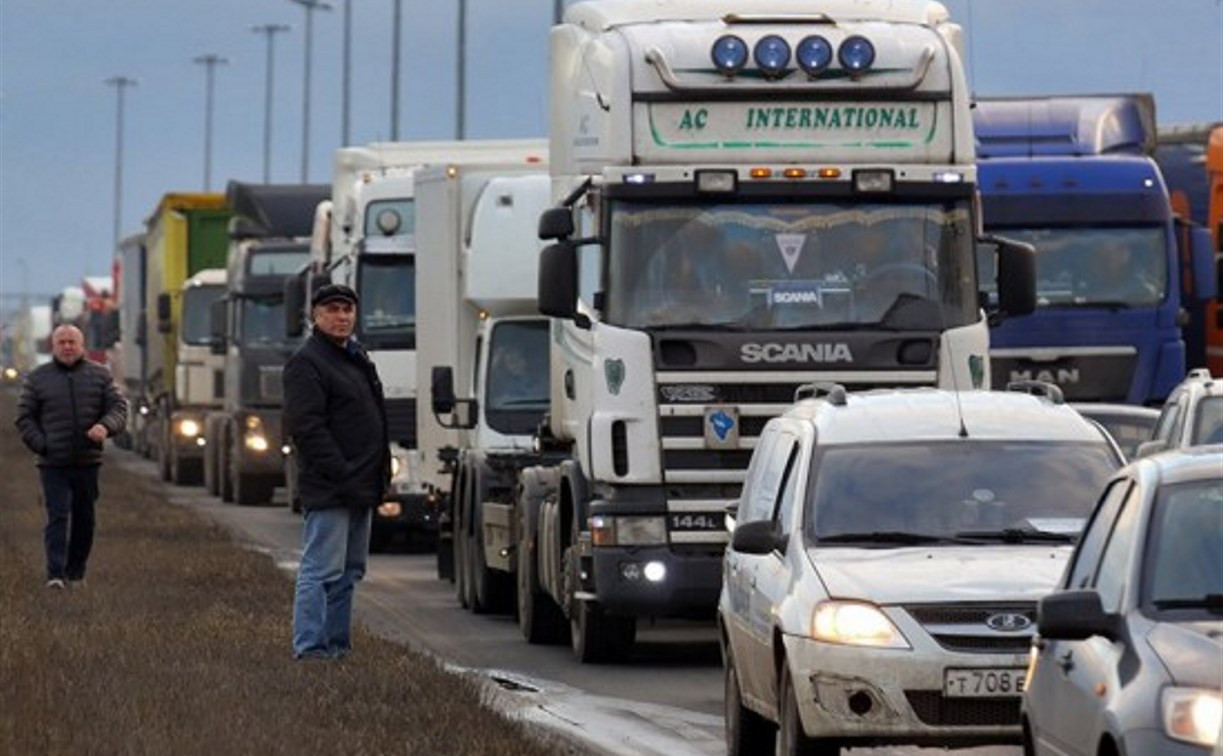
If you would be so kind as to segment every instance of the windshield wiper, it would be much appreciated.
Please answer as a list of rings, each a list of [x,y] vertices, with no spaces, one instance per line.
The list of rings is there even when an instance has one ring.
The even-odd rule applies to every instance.
[[[900,531],[866,531],[841,533],[825,536],[817,534],[817,541],[823,543],[845,543],[864,542],[904,544],[973,544],[972,540],[958,536],[956,537]]]
[[[998,530],[963,531],[956,533],[957,537],[982,541],[998,541],[1004,543],[1028,543],[1032,542],[1047,543],[1073,543],[1077,541],[1077,534],[1055,532],[1017,528],[1006,528]]]
[[[1157,599],[1153,601],[1154,606],[1159,609],[1202,608],[1217,613],[1223,613],[1223,593],[1212,593],[1196,598]]]

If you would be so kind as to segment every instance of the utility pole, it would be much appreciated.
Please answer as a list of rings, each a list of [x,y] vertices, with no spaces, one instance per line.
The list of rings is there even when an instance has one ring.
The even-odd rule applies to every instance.
[[[343,24],[342,77],[342,115],[341,144],[345,146],[350,145],[350,103],[351,81],[351,55],[352,13],[351,0],[344,0]]]
[[[313,13],[317,10],[331,10],[332,6],[320,0],[290,0],[305,9],[306,24],[305,29],[305,51],[304,78],[302,140],[301,183],[308,183],[309,165],[310,99],[312,45]]]
[[[117,104],[114,191],[113,240],[116,247],[120,238],[121,229],[122,182],[125,89],[138,83],[136,79],[122,75],[118,75],[105,79],[104,83],[115,87],[117,96]]]
[[[211,181],[212,133],[215,73],[215,66],[227,64],[228,60],[221,56],[210,53],[194,57],[194,62],[205,66],[206,72],[205,127],[204,156],[204,192],[210,191]]]
[[[457,36],[456,101],[456,108],[455,131],[456,139],[461,140],[465,138],[465,86],[466,82],[465,59],[466,31],[466,0],[459,0],[458,5]]]
[[[392,59],[391,82],[391,141],[399,141],[399,100],[400,84],[399,80],[400,72],[401,22],[402,0],[394,0],[393,7]]]
[[[564,0],[554,0],[553,17],[553,25],[559,25],[562,21],[564,6]]]
[[[291,27],[285,24],[268,23],[251,27],[251,31],[265,35],[266,39],[265,96],[263,140],[263,183],[270,184],[270,164],[272,125],[274,42],[275,34],[289,31]]]

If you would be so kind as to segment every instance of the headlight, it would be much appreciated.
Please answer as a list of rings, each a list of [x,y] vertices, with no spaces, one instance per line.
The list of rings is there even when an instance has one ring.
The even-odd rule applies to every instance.
[[[813,635],[815,639],[831,643],[888,648],[909,649],[909,645],[894,624],[877,608],[869,604],[839,601],[826,601],[816,607],[813,619]]]
[[[817,35],[804,37],[797,45],[795,55],[799,67],[810,76],[814,77],[823,72],[830,64],[833,58],[833,50],[831,44],[824,37]]]
[[[711,50],[711,56],[714,66],[722,73],[727,76],[732,76],[746,65],[748,58],[748,49],[746,44],[740,37],[733,35],[724,35],[716,40]]]
[[[1165,733],[1171,738],[1207,747],[1213,746],[1219,742],[1220,730],[1223,725],[1223,696],[1217,691],[1173,687],[1162,690],[1161,705]]]
[[[757,65],[766,76],[771,78],[778,77],[785,73],[791,54],[790,46],[783,38],[777,35],[766,35],[757,42],[755,46],[753,56]]]
[[[4,375],[6,379],[11,380],[15,380],[18,376],[18,372],[15,368],[11,367],[6,367],[4,370]]]
[[[391,456],[391,474],[392,478],[397,477],[402,466],[402,464],[398,456]]]
[[[183,436],[191,438],[198,436],[200,432],[200,426],[198,422],[192,419],[183,419],[179,425],[179,433]]]
[[[864,37],[855,35],[847,38],[843,41],[838,49],[838,58],[842,67],[851,74],[861,73],[871,67],[875,59],[875,50],[872,43]]]
[[[247,448],[257,452],[266,452],[269,447],[267,440],[263,435],[251,433],[245,436],[244,443]]]
[[[666,532],[665,521],[660,517],[637,516],[613,517],[599,515],[589,519],[593,545],[601,546],[654,545],[666,543]]]

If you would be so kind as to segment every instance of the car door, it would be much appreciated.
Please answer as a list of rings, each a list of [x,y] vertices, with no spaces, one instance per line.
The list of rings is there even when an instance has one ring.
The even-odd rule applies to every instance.
[[[1054,694],[1054,718],[1058,742],[1067,754],[1093,756],[1096,752],[1103,709],[1118,689],[1117,663],[1124,650],[1121,642],[1113,642],[1099,635],[1080,641],[1063,641],[1055,643],[1051,658],[1059,684]],[[1118,510],[1098,561],[1086,586],[1099,592],[1105,613],[1119,613],[1122,608],[1140,510],[1140,489],[1130,481],[1125,481],[1124,492],[1117,492],[1121,499]]]
[[[743,646],[745,674],[744,687],[761,700],[772,700],[776,689],[775,674],[773,662],[772,639],[778,606],[788,593],[789,583],[782,552],[776,550],[768,554],[749,557],[744,564],[748,605],[748,618]],[[778,505],[782,499],[797,457],[798,440],[792,432],[783,430],[778,433],[767,462],[753,495],[767,513],[766,517],[777,525]]]

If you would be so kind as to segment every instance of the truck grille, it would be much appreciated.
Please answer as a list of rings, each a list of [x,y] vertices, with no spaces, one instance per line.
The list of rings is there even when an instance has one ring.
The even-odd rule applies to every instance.
[[[283,400],[282,365],[265,365],[258,368],[258,387],[259,395],[262,400],[279,402]]]
[[[417,449],[416,422],[416,399],[387,399],[385,403],[388,428],[388,437],[390,441],[399,443],[407,449]]]
[[[1036,379],[1055,383],[1061,388],[1067,401],[1091,401],[1124,402],[1127,398],[1138,359],[1132,348],[1121,348],[1122,354],[1078,353],[1073,349],[1036,360],[1023,356],[1020,349],[1004,349],[991,351],[991,376],[993,388],[997,390],[1004,389],[1009,381]]]

